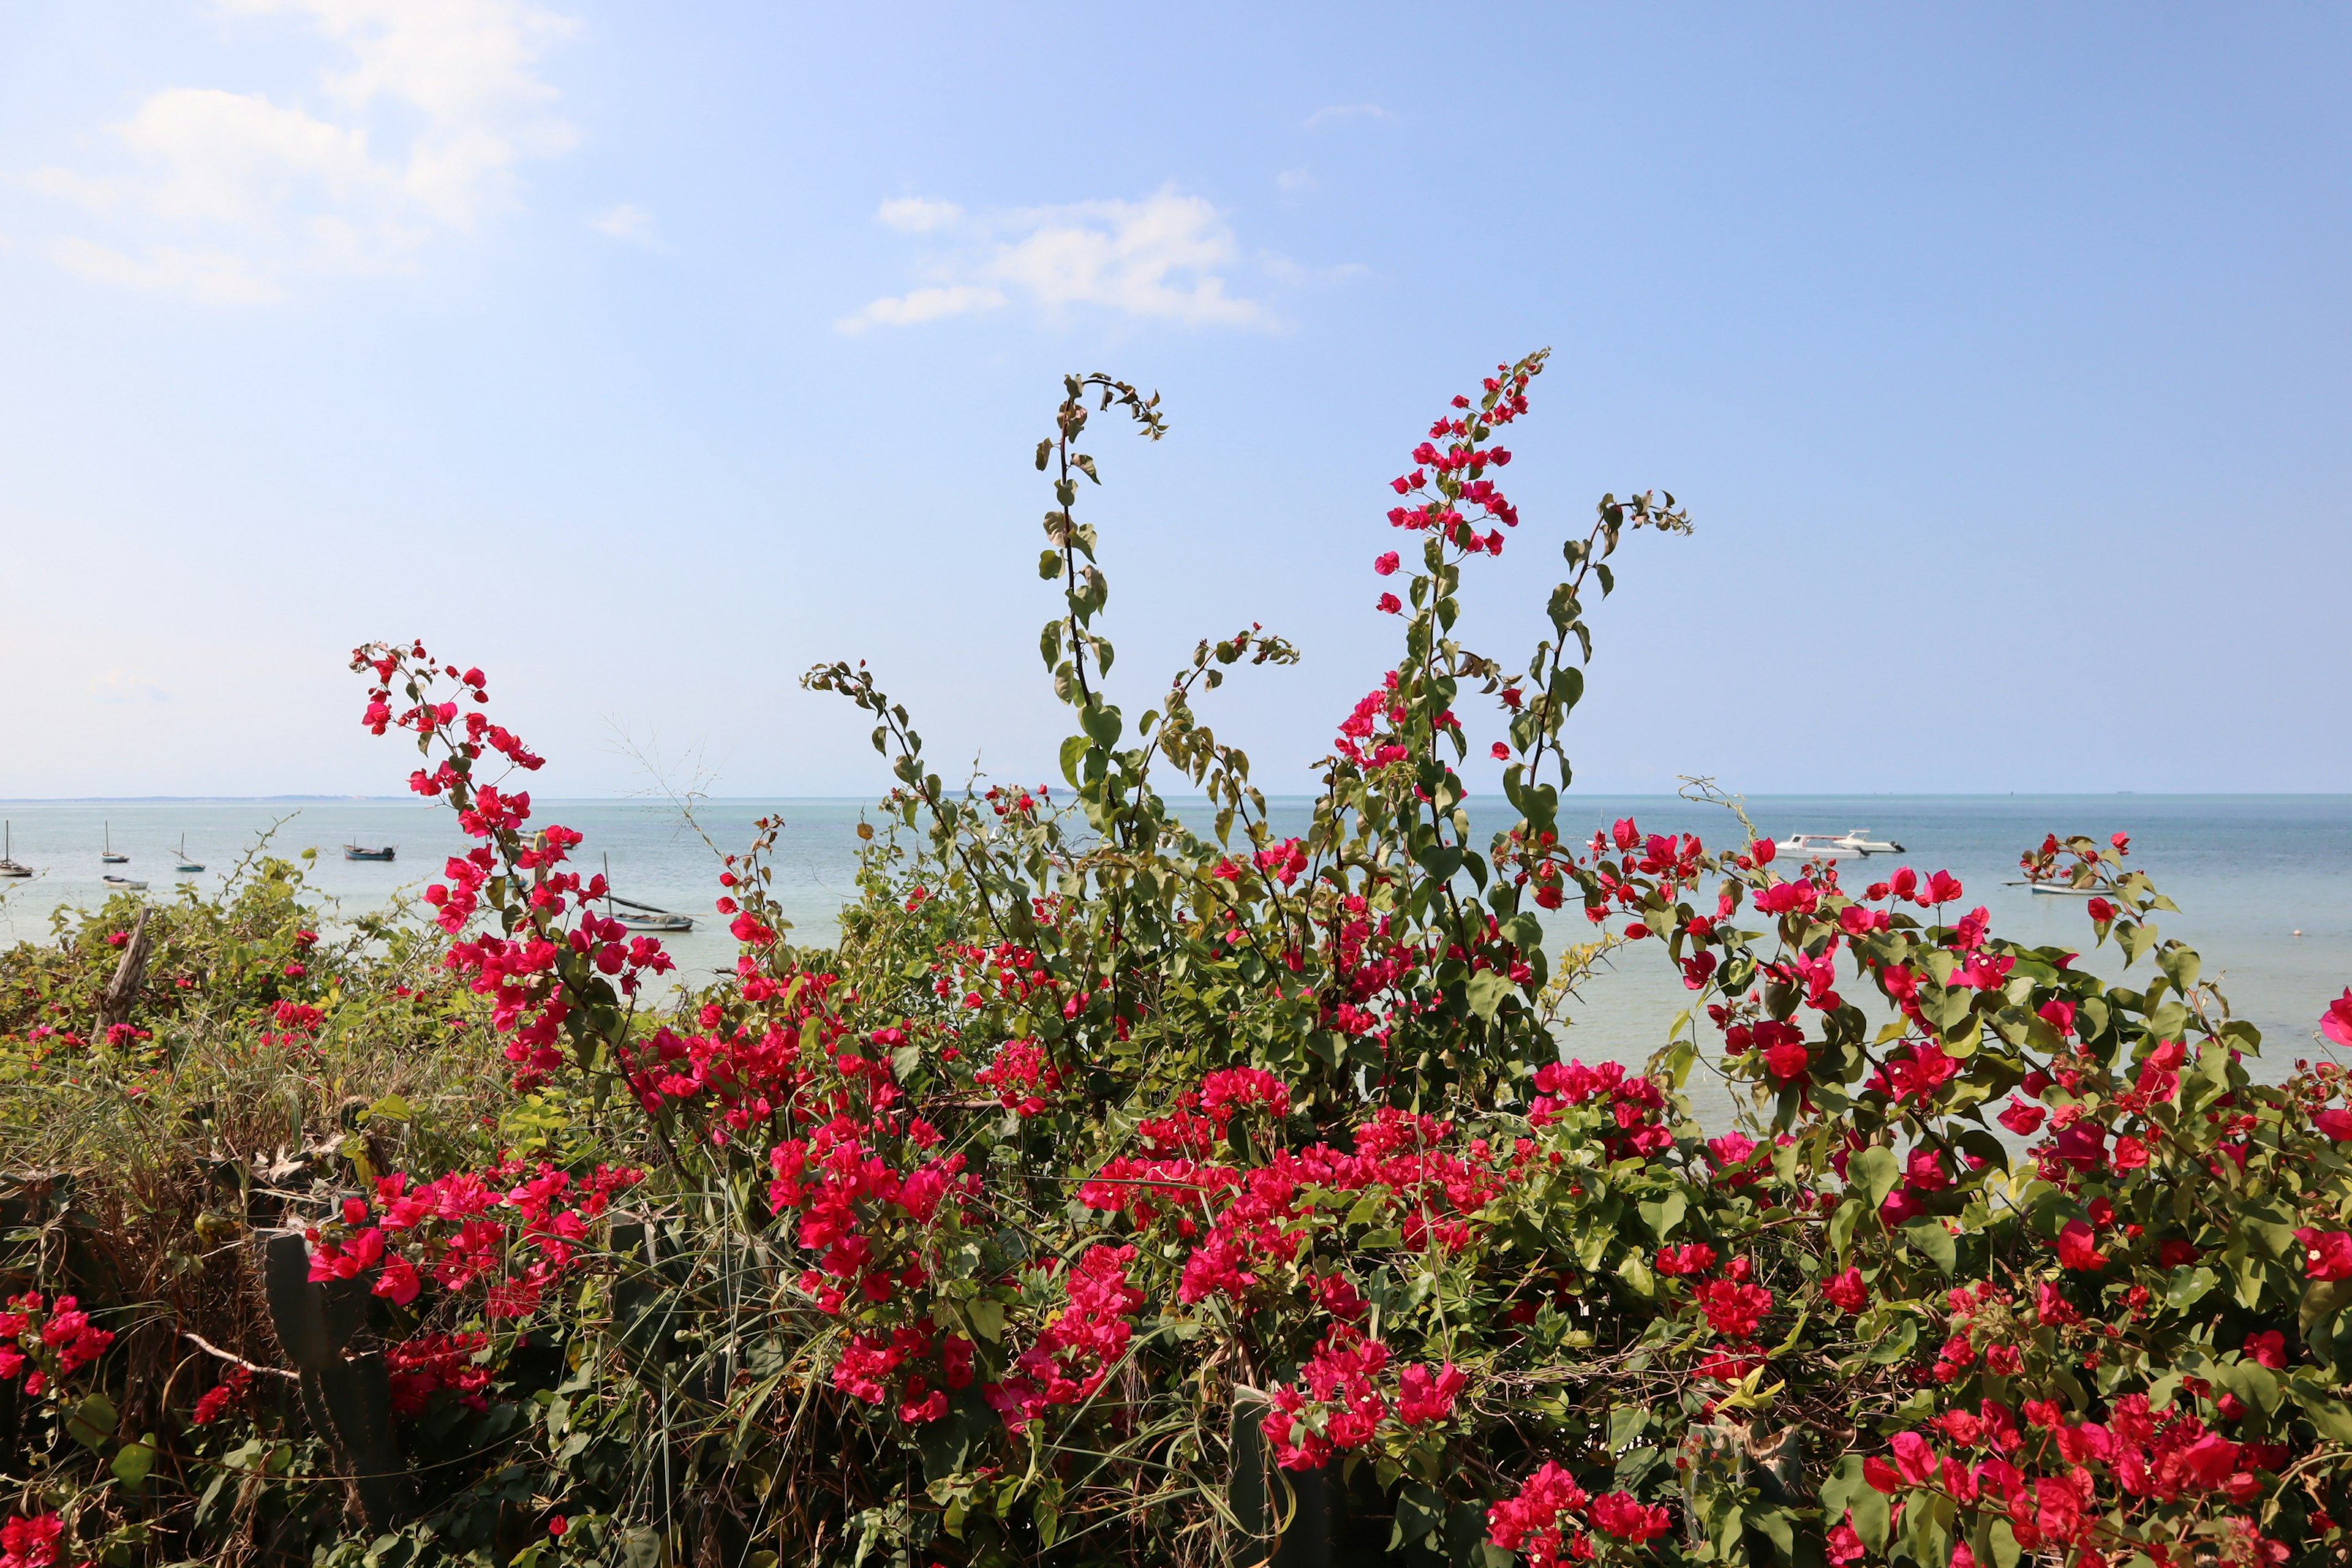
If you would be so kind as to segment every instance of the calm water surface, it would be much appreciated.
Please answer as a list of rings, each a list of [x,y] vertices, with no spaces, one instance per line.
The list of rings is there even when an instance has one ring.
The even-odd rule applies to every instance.
[[[2018,855],[2049,832],[2132,835],[2133,858],[2182,909],[2158,924],[2201,951],[2205,972],[2265,1037],[2265,1077],[2315,1051],[2315,1020],[2352,979],[2352,796],[2125,796],[1752,797],[1748,807],[1759,827],[1778,837],[1861,828],[1906,847],[1905,854],[1843,864],[1875,879],[1897,865],[1952,871],[1992,914],[1995,931],[2026,942],[2088,945],[2090,928],[2080,900],[2037,897],[2012,886]],[[103,902],[103,869],[146,879],[155,899],[184,880],[213,888],[238,856],[275,826],[272,852],[290,857],[316,847],[310,883],[336,913],[357,914],[431,880],[446,857],[469,847],[446,808],[404,801],[5,803],[16,858],[40,871],[34,881],[0,883],[0,942],[47,939],[52,910]],[[698,917],[695,932],[664,939],[684,970],[705,974],[730,965],[735,947],[711,910],[719,853],[667,803],[541,801],[537,819],[570,825],[588,836],[577,857],[590,869],[609,863],[616,892]],[[856,825],[873,803],[842,798],[702,801],[696,818],[719,850],[740,850],[763,815],[786,819],[773,858],[779,899],[803,942],[829,942],[837,935],[836,910],[855,893]],[[1657,1047],[1687,994],[1654,949],[1633,948],[1588,988],[1566,1039],[1570,1054],[1638,1064]],[[1570,796],[1562,825],[1580,830],[1633,816],[1645,831],[1695,832],[1712,844],[1735,839],[1738,826],[1725,811],[1669,797]],[[392,865],[344,861],[343,843],[398,845]],[[1276,831],[1297,831],[1307,818],[1305,800],[1272,802]],[[1558,941],[1583,941],[1591,927],[1575,913],[1549,925]],[[1500,802],[1471,814],[1481,835],[1508,825]],[[207,870],[184,879],[173,872],[181,839]],[[101,868],[100,841],[108,833],[130,865]],[[1710,1123],[1728,1113],[1718,1095],[1697,1095]],[[2122,973],[2111,949],[2090,965],[2109,979]]]

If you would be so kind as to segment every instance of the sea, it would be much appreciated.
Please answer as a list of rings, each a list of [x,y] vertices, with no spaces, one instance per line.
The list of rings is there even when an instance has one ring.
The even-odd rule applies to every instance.
[[[2129,835],[2130,860],[2181,908],[2157,923],[2202,953],[2203,973],[2264,1037],[2257,1074],[2275,1081],[2298,1059],[2327,1052],[2315,1030],[2320,1015],[2352,982],[2352,795],[2118,795],[1754,796],[1744,804],[1758,828],[1775,837],[1864,829],[1904,852],[1842,863],[1847,882],[1881,879],[1899,865],[1951,872],[1965,883],[1962,909],[1984,905],[1996,934],[2090,950],[2093,935],[2082,900],[2034,895],[2017,883],[2019,856],[2048,834]],[[14,857],[39,873],[28,881],[0,881],[0,943],[49,941],[53,913],[102,904],[106,870],[147,881],[147,899],[168,900],[182,884],[214,889],[239,858],[266,842],[269,854],[303,862],[323,921],[352,918],[434,880],[446,858],[470,847],[445,805],[388,799],[247,799],[0,803]],[[785,822],[771,858],[777,896],[798,943],[825,945],[838,939],[837,910],[855,895],[859,822],[883,823],[873,800],[709,798],[685,808],[664,799],[535,800],[535,821],[570,826],[586,836],[573,858],[587,870],[607,869],[619,895],[697,917],[692,932],[663,938],[686,977],[698,982],[731,968],[736,948],[712,907],[722,854],[747,848],[762,816]],[[1691,998],[1655,942],[1622,947],[1570,1005],[1563,1054],[1638,1067],[1663,1045]],[[1562,829],[1582,834],[1630,816],[1643,832],[1696,833],[1710,845],[1738,843],[1742,830],[1726,808],[1670,796],[1570,795],[1561,810]],[[1727,1122],[1731,1108],[1717,1085],[1690,1084],[1702,1121]],[[1268,805],[1277,833],[1302,830],[1310,803],[1276,797]],[[1546,922],[1556,943],[1590,941],[1591,929],[1575,908]],[[2110,981],[2136,981],[2113,947],[2091,952],[2086,965]],[[393,863],[347,861],[345,844],[397,847]],[[1506,807],[1472,805],[1479,837],[1509,825]],[[130,864],[102,868],[99,855],[109,841]],[[181,847],[205,871],[176,874]],[[1864,1003],[1873,987],[1847,984],[1848,998]]]

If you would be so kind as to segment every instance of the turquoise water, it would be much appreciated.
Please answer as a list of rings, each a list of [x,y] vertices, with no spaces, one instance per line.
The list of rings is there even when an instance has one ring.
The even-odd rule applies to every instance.
[[[2204,953],[2204,972],[2264,1034],[2266,1077],[2316,1051],[2315,1020],[2352,979],[2352,796],[1755,797],[1747,804],[1759,827],[1777,837],[1861,827],[1907,850],[1858,863],[1874,879],[1896,864],[1952,871],[1992,914],[1995,931],[2032,942],[2088,943],[2090,928],[2080,900],[2041,898],[2011,886],[2018,855],[2048,833],[2131,834],[2134,858],[2182,909],[2158,923]],[[51,910],[101,902],[105,868],[149,880],[151,899],[185,879],[214,886],[243,849],[277,822],[276,853],[318,848],[311,885],[348,915],[435,878],[444,858],[468,847],[446,808],[404,801],[16,803],[0,805],[12,828],[16,858],[42,872],[34,881],[0,883],[0,942],[46,938]],[[872,803],[833,798],[698,802],[695,815],[716,850],[667,804],[635,800],[541,801],[535,818],[572,826],[588,836],[577,857],[591,869],[609,863],[617,892],[698,917],[695,932],[665,940],[683,968],[704,975],[730,965],[735,949],[711,909],[719,850],[740,850],[761,816],[781,815],[788,825],[773,855],[778,895],[802,942],[831,942],[837,908],[854,892],[857,822]],[[1597,978],[1576,1008],[1566,1048],[1589,1059],[1646,1060],[1686,998],[1677,977],[1647,945],[1624,950],[1622,965]],[[1696,832],[1711,843],[1734,840],[1738,826],[1725,811],[1669,797],[1570,797],[1563,826],[1598,827],[1630,815],[1647,831]],[[345,862],[341,845],[396,843],[400,858],[392,865]],[[1274,801],[1276,830],[1296,831],[1306,822],[1307,802]],[[181,837],[207,871],[184,879],[172,871]],[[1578,914],[1551,925],[1560,941],[1582,941],[1591,928]],[[1473,806],[1481,833],[1507,825],[1504,808]],[[102,829],[131,865],[100,868]],[[2112,978],[2121,972],[2111,953],[2091,966]],[[1701,1101],[1709,1121],[1728,1108]]]

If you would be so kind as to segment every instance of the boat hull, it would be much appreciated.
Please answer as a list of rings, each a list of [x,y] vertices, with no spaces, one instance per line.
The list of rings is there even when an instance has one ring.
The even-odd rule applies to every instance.
[[[388,863],[395,859],[396,850],[392,847],[378,849],[367,849],[347,846],[344,849],[344,858],[348,861],[357,861]]]

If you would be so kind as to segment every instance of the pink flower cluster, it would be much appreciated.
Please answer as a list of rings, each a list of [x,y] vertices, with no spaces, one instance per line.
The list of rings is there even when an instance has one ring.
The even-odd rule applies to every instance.
[[[460,1332],[421,1336],[387,1348],[385,1353],[394,1415],[411,1420],[425,1413],[434,1394],[446,1389],[457,1395],[456,1404],[479,1414],[488,1409],[488,1390],[493,1379],[492,1368],[480,1360],[492,1342],[488,1334]]]
[[[1088,1247],[1066,1271],[1067,1306],[1041,1331],[1034,1342],[1015,1360],[1013,1375],[985,1389],[987,1400],[1015,1434],[1050,1407],[1079,1405],[1093,1398],[1124,1355],[1133,1333],[1133,1319],[1147,1298],[1129,1282],[1129,1270],[1137,1256],[1135,1247],[1097,1245]]]
[[[2035,1436],[2028,1437],[2006,1406],[1986,1400],[1978,1413],[1948,1411],[1930,1432],[1906,1431],[1894,1437],[1890,1458],[1865,1460],[1865,1478],[1881,1493],[1930,1490],[2005,1516],[2020,1545],[2031,1552],[2049,1547],[2074,1552],[2097,1550],[2108,1511],[2120,1498],[2171,1504],[2184,1500],[2221,1499],[2242,1507],[2256,1504],[2276,1485],[2263,1478],[2289,1457],[2283,1445],[2236,1442],[2209,1429],[2200,1418],[2179,1404],[2154,1413],[2146,1394],[2130,1393],[2111,1401],[2105,1422],[2074,1422],[2055,1404],[2029,1399],[2022,1408]],[[1971,1461],[1964,1452],[1938,1452],[1937,1437],[1981,1456]]]
[[[1539,1129],[1558,1120],[1565,1110],[1605,1098],[1612,1127],[1602,1130],[1602,1143],[1611,1159],[1652,1158],[1674,1147],[1674,1136],[1662,1121],[1665,1101],[1663,1088],[1647,1077],[1629,1076],[1622,1064],[1608,1061],[1592,1067],[1575,1059],[1566,1063],[1550,1063],[1538,1069],[1533,1081],[1538,1096],[1530,1102],[1529,1121]]]
[[[978,1173],[966,1174],[961,1153],[924,1161],[911,1170],[901,1170],[878,1152],[872,1140],[891,1137],[891,1129],[843,1113],[814,1130],[806,1138],[788,1139],[771,1149],[770,1205],[779,1214],[797,1214],[796,1245],[817,1256],[815,1266],[803,1272],[800,1282],[825,1311],[837,1313],[854,1292],[862,1303],[887,1303],[901,1287],[919,1286],[926,1278],[918,1238],[889,1221],[893,1214],[918,1230],[931,1225],[950,1197],[978,1195]]]
[[[1559,1568],[1560,1564],[1591,1561],[1596,1552],[1579,1521],[1633,1546],[1666,1533],[1672,1527],[1671,1514],[1663,1507],[1642,1503],[1622,1489],[1593,1499],[1563,1467],[1549,1460],[1512,1496],[1488,1508],[1489,1542],[1506,1551],[1525,1554],[1532,1568]]]
[[[1280,1467],[1295,1469],[1318,1469],[1336,1452],[1354,1451],[1372,1443],[1389,1420],[1410,1431],[1448,1420],[1467,1384],[1467,1374],[1449,1362],[1437,1368],[1417,1363],[1402,1368],[1393,1405],[1379,1386],[1391,1358],[1387,1345],[1342,1321],[1331,1327],[1294,1383],[1277,1386],[1273,1394],[1275,1408],[1265,1416],[1263,1429]]]
[[[600,1166],[583,1182],[542,1161],[534,1170],[516,1158],[480,1173],[451,1173],[414,1187],[406,1172],[377,1179],[374,1205],[358,1197],[344,1199],[336,1223],[307,1229],[311,1280],[355,1279],[373,1271],[372,1292],[404,1307],[415,1300],[424,1286],[420,1262],[445,1289],[457,1292],[487,1278],[486,1310],[492,1319],[525,1317],[537,1308],[545,1290],[577,1262],[581,1247],[615,1194],[643,1180],[642,1170]]]
[[[49,1303],[39,1291],[30,1291],[8,1300],[6,1311],[0,1311],[0,1381],[23,1376],[26,1394],[39,1395],[52,1382],[61,1382],[98,1360],[114,1341],[113,1332],[94,1326],[75,1296],[61,1296]]]
[[[0,1568],[53,1568],[58,1562],[59,1544],[65,1527],[63,1517],[54,1514],[12,1517],[0,1525]]]

